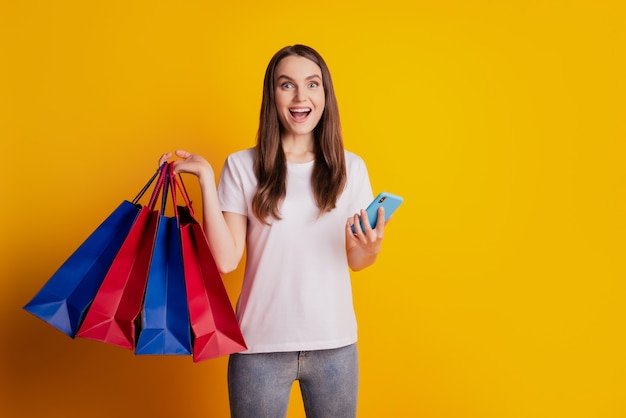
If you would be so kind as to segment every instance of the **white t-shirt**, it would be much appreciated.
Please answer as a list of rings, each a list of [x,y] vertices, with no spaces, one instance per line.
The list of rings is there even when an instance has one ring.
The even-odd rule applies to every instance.
[[[280,208],[281,220],[269,219],[272,226],[263,224],[253,215],[251,204],[257,183],[253,168],[255,150],[251,148],[231,154],[224,165],[218,187],[219,202],[223,211],[246,215],[248,219],[247,229],[246,264],[242,290],[237,303],[237,315],[248,349],[245,353],[299,351],[338,348],[357,341],[357,328],[352,299],[352,292],[345,248],[345,224],[348,218],[369,204],[373,197],[367,169],[362,159],[354,154],[346,151],[347,184],[336,205],[335,209],[321,216],[315,203],[310,182],[314,163],[287,163],[287,194]]]

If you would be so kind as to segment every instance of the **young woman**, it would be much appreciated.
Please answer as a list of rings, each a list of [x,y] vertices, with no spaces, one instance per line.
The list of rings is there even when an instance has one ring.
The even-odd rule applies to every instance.
[[[228,370],[228,386],[232,417],[285,417],[293,381],[299,381],[307,417],[347,418],[356,416],[358,380],[357,329],[353,306],[349,270],[360,270],[374,263],[380,251],[384,228],[384,212],[380,209],[377,226],[371,229],[364,209],[373,197],[366,166],[361,158],[344,150],[337,103],[329,70],[321,56],[309,46],[295,45],[283,48],[274,55],[266,70],[256,147],[233,153],[227,158],[216,189],[214,170],[203,157],[183,151],[176,151],[175,172],[190,173],[198,177],[202,193],[203,227],[219,270],[224,274],[237,268],[246,247],[246,264],[242,290],[237,303],[237,315],[249,350],[230,356]],[[168,152],[161,157],[160,164],[173,156]]]

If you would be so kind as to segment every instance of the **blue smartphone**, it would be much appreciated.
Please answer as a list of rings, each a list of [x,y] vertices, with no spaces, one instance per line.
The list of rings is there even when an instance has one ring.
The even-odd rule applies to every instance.
[[[403,201],[402,197],[386,192],[381,192],[369,205],[366,210],[370,225],[372,229],[376,226],[378,215],[378,208],[382,206],[385,210],[385,222],[387,221]],[[363,228],[363,224],[361,224],[362,230]],[[352,229],[354,233],[354,225]]]

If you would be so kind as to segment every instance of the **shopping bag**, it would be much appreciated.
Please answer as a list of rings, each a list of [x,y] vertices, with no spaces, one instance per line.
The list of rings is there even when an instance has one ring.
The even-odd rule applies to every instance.
[[[198,362],[245,350],[247,348],[231,303],[201,226],[196,220],[187,195],[182,193],[186,204],[183,208],[175,205],[180,224],[180,232],[184,265],[185,279],[190,319],[193,336],[193,361]],[[176,190],[182,190],[177,178],[172,176],[173,184],[173,198],[176,202]]]
[[[167,187],[171,182],[167,174],[161,205],[161,213],[159,217],[155,242],[148,275],[143,307],[141,314],[141,328],[137,342],[135,353],[139,355],[157,354],[164,355],[191,355],[191,335],[187,299],[186,294],[181,242],[177,217],[165,217],[165,207],[167,200]]]
[[[135,349],[136,333],[135,322],[142,305],[150,261],[156,233],[159,211],[153,209],[160,193],[167,170],[163,167],[158,181],[148,205],[142,206],[137,217],[128,234],[112,263],[86,314],[83,322],[76,334],[77,337],[95,340],[130,349]]]
[[[161,172],[162,166],[151,178],[132,201],[125,200],[101,223],[49,279],[31,301],[25,305],[24,309],[71,337],[75,336],[87,310],[103,280],[112,262],[134,223],[140,211],[139,201],[150,186]]]

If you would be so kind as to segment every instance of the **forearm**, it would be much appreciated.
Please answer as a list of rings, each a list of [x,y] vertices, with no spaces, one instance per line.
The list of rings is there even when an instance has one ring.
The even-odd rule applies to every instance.
[[[210,248],[218,269],[223,274],[230,272],[237,268],[242,256],[245,238],[237,239],[236,231],[231,230],[232,226],[227,223],[225,216],[221,210],[216,190],[214,177],[211,174],[206,176],[199,176],[202,198],[203,222],[203,228]]]

